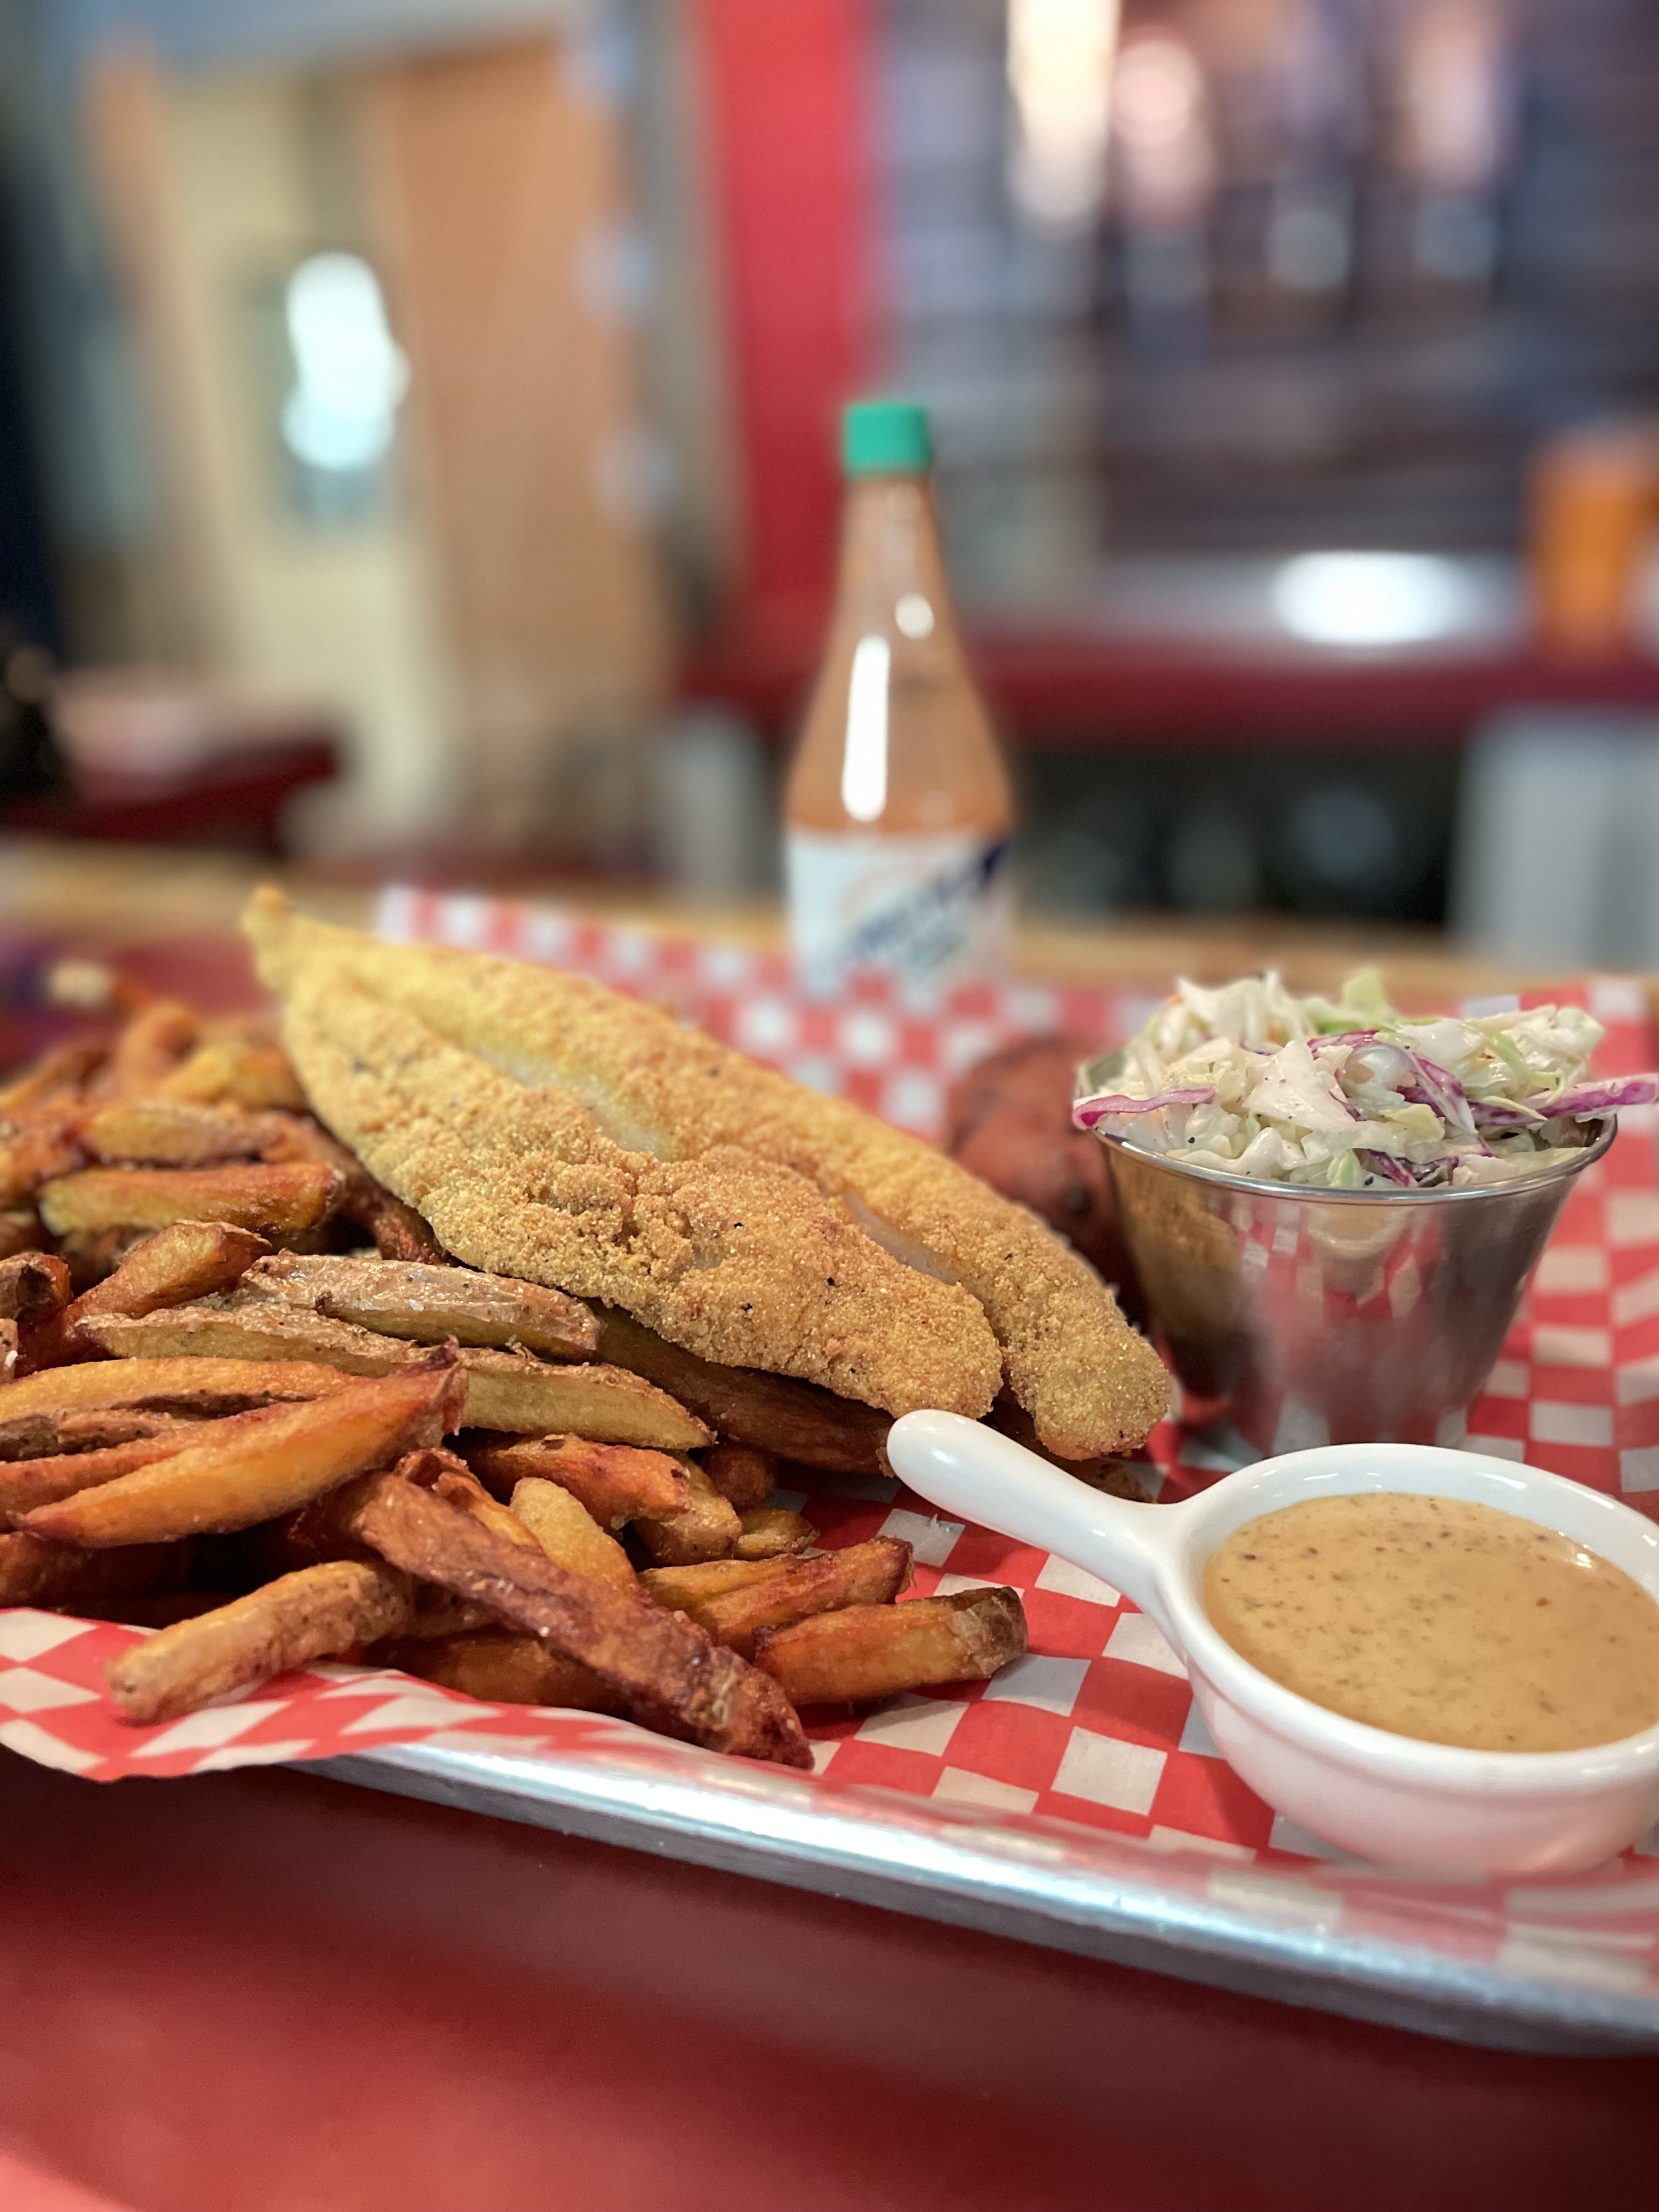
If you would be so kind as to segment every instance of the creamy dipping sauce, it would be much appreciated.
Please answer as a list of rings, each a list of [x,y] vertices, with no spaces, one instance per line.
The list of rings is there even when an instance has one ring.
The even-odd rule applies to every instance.
[[[1659,1723],[1659,1605],[1625,1571],[1556,1532],[1479,1503],[1401,1493],[1366,1493],[1311,1498],[1251,1521],[1229,1536],[1206,1565],[1203,1603],[1214,1627],[1241,1656],[1283,1686],[1335,1712],[1402,1735],[1468,1748],[1518,1752],[1557,1751],[1613,1741]]]

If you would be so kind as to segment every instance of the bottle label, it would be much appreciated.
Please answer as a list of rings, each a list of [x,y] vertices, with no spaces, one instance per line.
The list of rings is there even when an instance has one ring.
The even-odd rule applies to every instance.
[[[879,970],[911,983],[938,987],[999,971],[1004,964],[1012,911],[1006,837],[962,832],[922,835],[842,834],[790,830],[786,836],[786,861],[793,945],[804,981],[813,992],[827,993],[855,971]]]

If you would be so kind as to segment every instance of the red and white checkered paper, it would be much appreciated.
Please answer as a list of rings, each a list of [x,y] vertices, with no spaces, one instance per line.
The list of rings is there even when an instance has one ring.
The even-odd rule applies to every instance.
[[[914,1544],[918,1595],[988,1581],[1018,1588],[1030,1625],[1030,1653],[988,1683],[912,1696],[815,1728],[817,1779],[776,1786],[854,1792],[868,1823],[896,1791],[914,1801],[906,1814],[1042,1833],[1079,1868],[1107,1875],[1155,1850],[1160,1883],[1233,1905],[1502,1962],[1518,1972],[1633,1993],[1659,1991],[1659,1830],[1614,1866],[1568,1882],[1455,1887],[1407,1882],[1346,1864],[1259,1801],[1218,1757],[1194,1709],[1180,1662],[1149,1620],[1112,1589],[1060,1559],[943,1518],[890,1480],[830,1479],[797,1502],[832,1547],[889,1532]],[[950,1081],[987,1051],[1015,1036],[1059,1030],[1107,1044],[1142,1018],[1146,1003],[1100,989],[978,985],[921,1008],[872,980],[830,1006],[800,1000],[782,958],[486,900],[389,893],[380,915],[383,934],[451,942],[563,966],[659,1003],[817,1089],[854,1097],[902,1126],[935,1134]],[[424,1741],[564,1756],[619,1752],[708,1775],[708,1756],[611,1720],[523,1707],[491,1707],[393,1673],[320,1666],[174,1723],[135,1730],[117,1722],[102,1693],[102,1668],[137,1632],[16,1608],[0,1613],[0,1745],[92,1778],[189,1774]],[[1634,1109],[1605,1162],[1582,1176],[1469,1427],[1469,1447],[1550,1468],[1659,1516],[1659,1200],[1651,1109]],[[1609,1030],[1599,1064],[1614,1073],[1655,1064],[1659,1047],[1638,986],[1607,979],[1582,994]],[[1182,1495],[1220,1472],[1171,1422],[1153,1436],[1144,1474],[1153,1491]]]

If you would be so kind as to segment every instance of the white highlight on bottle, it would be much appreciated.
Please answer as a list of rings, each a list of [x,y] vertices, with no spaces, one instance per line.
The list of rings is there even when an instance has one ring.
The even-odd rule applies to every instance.
[[[910,592],[901,596],[895,607],[895,621],[901,633],[909,639],[920,639],[929,635],[934,628],[935,617],[930,603],[923,594]]]
[[[877,821],[886,809],[888,776],[889,682],[891,653],[887,639],[873,635],[861,637],[854,648],[850,675],[841,793],[847,813],[857,823]]]

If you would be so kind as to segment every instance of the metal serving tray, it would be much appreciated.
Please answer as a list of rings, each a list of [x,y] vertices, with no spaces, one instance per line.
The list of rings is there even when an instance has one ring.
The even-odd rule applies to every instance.
[[[621,1723],[601,1748],[538,1749],[534,1757],[471,1746],[459,1736],[319,1761],[307,1769],[335,1778],[1227,1989],[1467,2042],[1526,2051],[1587,2054],[1659,2050],[1659,1999],[1642,1942],[1596,1929],[1593,1914],[1561,1916],[1558,1894],[1510,1886],[1501,1911],[1486,1891],[1376,1878],[1359,1903],[1337,1869],[1269,1869],[1038,1819],[1016,1820],[861,1785],[807,1779],[661,1744]],[[1554,1924],[1528,1924],[1526,1901],[1554,1898]]]

